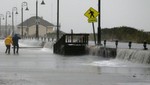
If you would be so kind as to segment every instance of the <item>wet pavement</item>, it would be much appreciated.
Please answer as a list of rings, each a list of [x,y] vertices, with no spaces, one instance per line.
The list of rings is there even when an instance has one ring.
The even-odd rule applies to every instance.
[[[22,48],[19,50],[19,54],[13,54],[12,49],[10,55],[4,53],[5,49],[5,47],[2,40],[1,42],[0,40],[0,47],[1,45],[0,54],[0,85],[149,85],[150,83],[150,66],[148,65],[135,64],[114,59],[106,59],[96,56],[87,55],[83,56],[62,56],[53,54],[52,50],[51,49],[43,48]]]

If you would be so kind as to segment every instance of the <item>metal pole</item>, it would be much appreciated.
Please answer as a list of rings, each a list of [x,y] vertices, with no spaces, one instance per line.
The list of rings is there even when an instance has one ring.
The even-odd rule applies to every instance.
[[[1,21],[1,16],[2,16],[4,15],[0,14],[0,36],[2,36],[2,32]]]
[[[38,40],[39,36],[39,32],[38,19],[38,0],[36,0],[36,37]]]
[[[7,35],[7,13],[6,11],[6,15],[5,26],[5,38]]]
[[[57,42],[59,39],[59,0],[57,0]]]
[[[38,0],[36,0],[36,31],[35,36],[38,40],[39,38],[39,26],[38,13]],[[44,0],[43,0],[41,4],[44,5],[45,5]]]
[[[12,12],[12,36],[14,33],[14,18],[13,9]]]
[[[2,36],[2,29],[1,20],[1,16],[0,18],[0,32],[1,34],[0,35]]]
[[[98,35],[97,33],[98,41],[98,45],[101,45],[101,15],[100,17],[101,9],[101,0],[98,0],[98,13],[99,11],[98,18]]]
[[[10,18],[11,16],[11,12],[9,11],[6,12],[6,16],[5,27],[5,37],[6,37],[8,33],[7,32],[7,17],[8,13]]]
[[[21,28],[21,35],[23,39],[24,34],[22,33],[24,33],[23,30],[23,7],[26,6],[26,9],[24,10],[29,10],[28,7],[28,6],[27,2],[22,2],[21,9],[21,23],[22,21]]]
[[[15,10],[17,15],[18,14],[17,9],[17,7],[13,7],[12,10],[12,36],[14,33],[14,12]]]
[[[4,15],[2,14],[0,14],[0,35],[3,36],[1,35],[5,33],[2,33],[2,30],[1,19],[4,19]]]
[[[92,22],[93,31],[94,37],[94,41],[96,46],[96,40],[95,31],[94,22]]]
[[[21,12],[21,23],[22,21],[21,26],[21,35],[23,39],[23,7],[22,5]]]
[[[1,22],[1,15],[0,17],[0,34],[2,37],[2,33]]]
[[[73,41],[73,29],[71,29],[71,44]]]

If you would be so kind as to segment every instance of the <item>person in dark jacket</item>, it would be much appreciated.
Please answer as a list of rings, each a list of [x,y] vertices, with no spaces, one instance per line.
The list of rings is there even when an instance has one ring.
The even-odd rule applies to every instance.
[[[19,34],[15,34],[12,39],[13,43],[13,50],[14,54],[17,53],[18,55],[19,47],[19,42],[18,44],[19,39],[22,39],[17,35]],[[17,49],[17,50],[16,51],[16,49]]]

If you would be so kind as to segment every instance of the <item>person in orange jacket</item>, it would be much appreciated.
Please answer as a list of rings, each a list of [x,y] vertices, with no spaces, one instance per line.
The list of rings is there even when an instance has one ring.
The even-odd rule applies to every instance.
[[[6,49],[5,53],[11,54],[10,53],[10,49],[11,45],[13,42],[12,41],[12,37],[10,35],[6,37],[5,40]]]

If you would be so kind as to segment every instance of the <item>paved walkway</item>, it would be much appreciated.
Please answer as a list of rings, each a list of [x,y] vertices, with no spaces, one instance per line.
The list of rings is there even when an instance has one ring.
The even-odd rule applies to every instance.
[[[5,48],[3,41],[0,41],[0,48],[1,46],[0,53],[0,85],[148,85],[150,84],[149,77],[147,77],[145,73],[144,75],[143,73],[144,79],[140,77],[142,74],[138,73],[138,75],[133,73],[138,69],[126,68],[102,67],[86,65],[85,64],[91,63],[95,61],[101,60],[102,59],[96,56],[75,56],[71,57],[67,56],[67,57],[53,54],[52,50],[44,48],[22,48],[19,50],[19,54],[14,55],[12,51],[10,55],[4,54]],[[150,76],[150,72],[146,74]],[[148,71],[145,72],[149,72],[149,69]]]

